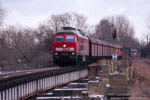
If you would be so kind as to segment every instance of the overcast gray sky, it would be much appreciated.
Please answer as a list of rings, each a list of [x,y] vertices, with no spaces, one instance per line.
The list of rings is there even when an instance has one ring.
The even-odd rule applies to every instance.
[[[134,25],[136,34],[136,37],[140,38],[146,35],[146,26],[145,21],[146,23],[146,16],[147,18],[149,14],[150,16],[150,0],[1,0],[2,5],[4,9],[5,9],[7,13],[7,18],[6,16],[4,26],[10,25],[14,25],[19,24],[31,27],[37,27],[40,22],[47,19],[50,15],[55,14],[60,14],[66,12],[75,12],[84,14],[88,19],[88,23],[91,25],[96,25],[100,20],[101,19],[106,16],[119,15],[124,15],[129,18],[130,22]]]

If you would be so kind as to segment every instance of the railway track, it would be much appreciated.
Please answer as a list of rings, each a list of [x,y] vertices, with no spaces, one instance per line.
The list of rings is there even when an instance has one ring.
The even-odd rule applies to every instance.
[[[8,81],[11,80],[22,77],[27,76],[34,75],[35,74],[39,74],[44,73],[42,74],[49,72],[53,72],[51,71],[56,72],[68,70],[71,70],[71,68],[79,68],[79,69],[83,67],[86,67],[84,66],[65,66],[61,67],[57,66],[58,67],[54,66],[56,67],[45,68],[37,69],[23,70],[16,72],[12,72],[4,74],[1,74],[0,77],[0,83],[3,82],[7,81],[8,79]]]

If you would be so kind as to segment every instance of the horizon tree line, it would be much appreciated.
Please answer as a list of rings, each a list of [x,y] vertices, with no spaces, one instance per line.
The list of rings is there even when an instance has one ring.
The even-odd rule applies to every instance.
[[[48,61],[52,60],[53,46],[53,38],[55,33],[60,30],[64,27],[68,26],[73,27],[77,29],[81,29],[88,36],[99,39],[109,42],[113,42],[112,34],[111,33],[113,29],[117,29],[117,43],[120,45],[125,45],[125,46],[134,48],[138,49],[140,48],[140,44],[137,38],[134,37],[135,31],[134,32],[134,27],[130,22],[127,17],[126,17],[122,15],[114,16],[110,16],[102,18],[94,27],[88,24],[87,23],[87,18],[85,15],[77,13],[64,13],[60,14],[54,14],[40,24],[39,25],[36,29],[31,28],[22,26],[23,25],[15,26],[15,25],[4,28],[6,29],[1,29],[0,32],[0,61],[5,61],[8,63],[19,63],[20,61],[28,63],[31,63],[35,61],[39,61],[43,60],[44,61]],[[2,26],[3,21],[5,16],[6,16],[4,13],[3,8],[0,7],[0,25]]]

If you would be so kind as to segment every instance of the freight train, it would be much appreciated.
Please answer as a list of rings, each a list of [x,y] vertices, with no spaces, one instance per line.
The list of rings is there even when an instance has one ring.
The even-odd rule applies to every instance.
[[[100,59],[112,59],[112,55],[114,51],[114,49],[117,55],[118,59],[121,59],[124,53],[123,54],[124,49],[123,46],[118,45],[114,45],[114,44],[97,39],[91,38],[92,37],[87,37],[81,30],[70,27],[64,27],[61,31],[57,32],[54,37],[53,50],[53,60],[55,64],[61,65],[72,64],[70,65],[82,64],[86,63],[87,64],[93,62],[91,61],[96,61]]]

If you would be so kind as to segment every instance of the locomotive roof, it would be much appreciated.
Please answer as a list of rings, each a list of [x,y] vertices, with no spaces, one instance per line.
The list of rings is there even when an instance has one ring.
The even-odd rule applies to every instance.
[[[56,32],[56,34],[60,34],[65,33],[75,34],[80,37],[87,39],[88,39],[86,35],[80,31],[76,30],[62,30],[58,32]]]

